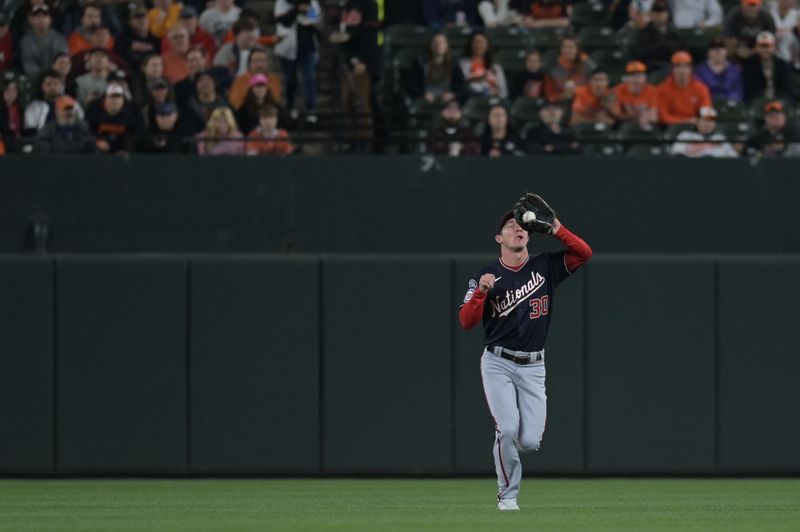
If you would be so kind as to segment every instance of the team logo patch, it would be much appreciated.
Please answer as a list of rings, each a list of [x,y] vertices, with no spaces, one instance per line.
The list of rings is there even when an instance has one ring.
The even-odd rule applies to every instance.
[[[475,290],[476,289],[470,288],[467,292],[464,299],[464,303],[465,303],[469,302],[474,294]]]
[[[468,286],[470,289],[474,289],[477,288],[477,283],[474,279],[470,279]]]

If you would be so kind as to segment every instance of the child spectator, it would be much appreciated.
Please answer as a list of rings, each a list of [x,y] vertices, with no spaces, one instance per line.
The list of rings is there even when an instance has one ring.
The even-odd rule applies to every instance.
[[[170,29],[167,34],[168,39],[170,44],[168,53],[162,52],[162,57],[164,64],[164,76],[168,79],[171,84],[175,84],[187,77],[189,73],[188,63],[186,57],[190,49],[188,30],[182,25],[177,25]]]
[[[580,147],[571,129],[562,125],[563,115],[563,108],[555,102],[546,102],[539,112],[540,119],[542,123],[528,132],[527,139],[527,153],[538,155],[564,155],[580,153]]]
[[[234,78],[229,94],[229,102],[234,109],[239,109],[243,104],[248,91],[250,87],[250,82],[253,77],[257,75],[261,75],[266,76],[270,93],[274,102],[281,102],[281,84],[278,76],[270,74],[271,68],[269,55],[265,49],[261,48],[254,48],[248,57],[246,72]]]
[[[494,63],[492,50],[487,36],[482,31],[474,31],[467,42],[463,56],[459,62],[462,72],[467,84],[467,89],[469,96],[484,96],[504,98],[508,98],[508,88],[503,68],[498,64]]]
[[[725,23],[724,34],[730,57],[744,59],[752,55],[756,36],[763,31],[775,32],[775,24],[773,18],[766,10],[762,9],[762,0],[741,0],[741,4],[730,11]]]
[[[216,39],[217,44],[221,44],[227,32],[238,20],[242,10],[238,7],[234,5],[234,0],[215,0],[213,5],[205,10],[200,16],[199,23],[202,28]]]
[[[152,54],[144,57],[141,63],[141,71],[133,77],[131,90],[133,100],[140,105],[143,105],[154,85],[164,79],[164,64],[163,59],[160,55]]]
[[[504,105],[496,104],[489,109],[488,120],[488,124],[481,139],[481,154],[493,157],[516,155],[523,155],[523,143],[514,130],[510,127],[508,113]]]
[[[707,157],[737,157],[738,153],[731,144],[727,142],[725,136],[721,133],[716,131],[716,124],[717,112],[711,107],[703,107],[699,110],[696,131],[685,130],[679,133],[671,149],[671,155],[676,156],[684,156],[692,158]]]
[[[161,53],[159,39],[150,33],[146,7],[138,3],[130,12],[127,27],[121,36],[116,41],[115,50],[126,62],[133,71],[139,69],[143,60],[152,55]]]
[[[180,18],[179,23],[183,25],[188,31],[190,38],[190,48],[202,48],[208,57],[213,57],[217,50],[216,41],[213,36],[200,27],[198,20],[197,12],[192,6],[184,6],[180,13]],[[170,49],[169,39],[165,35],[161,42],[162,52],[168,52]]]
[[[28,104],[25,110],[23,131],[28,132],[34,132],[39,130],[47,123],[55,119],[55,103],[57,98],[64,94],[64,85],[56,71],[48,70],[41,75],[41,82],[38,99],[33,101]],[[84,115],[83,110],[80,104],[75,104],[74,109],[78,119],[83,119]]]
[[[19,97],[19,88],[16,80],[10,72],[4,76],[5,80],[0,87],[2,94],[0,101],[0,135],[5,141],[7,151],[11,151],[18,140],[22,137],[23,123],[23,116],[24,112]]]
[[[768,156],[782,156],[792,144],[800,143],[800,132],[795,124],[788,124],[783,103],[779,101],[769,101],[764,108],[764,127],[747,140],[746,149],[748,153],[756,153]]]
[[[695,68],[695,76],[708,87],[713,99],[722,99],[740,102],[744,101],[744,90],[741,66],[728,61],[728,51],[722,38],[716,37],[710,44],[707,55],[707,61]]]
[[[423,18],[426,25],[435,31],[438,31],[448,26],[464,26],[473,27],[479,24],[475,2],[471,0],[426,0],[422,2]]]
[[[260,109],[259,113],[258,126],[249,133],[246,148],[247,155],[288,155],[294,152],[294,147],[291,142],[289,134],[286,130],[278,128],[278,111],[276,107],[270,105],[266,105]]]
[[[283,72],[288,109],[295,114],[295,96],[298,84],[297,75],[302,72],[306,120],[316,122],[315,112],[317,104],[316,67],[318,60],[318,35],[321,24],[321,7],[316,0],[304,1],[292,3],[288,0],[277,0],[274,9],[274,15],[277,22],[277,36],[281,38],[275,46],[275,53],[280,59]]]
[[[674,17],[674,25],[679,29],[690,29],[694,28],[703,30],[715,28],[721,26],[723,19],[723,10],[720,4],[719,0],[671,0]]]
[[[600,123],[611,126],[615,123],[620,113],[618,104],[614,91],[610,89],[608,73],[598,70],[592,73],[588,85],[576,89],[575,97],[573,101],[571,123],[575,124],[588,123]]]
[[[44,126],[37,134],[34,146],[35,154],[83,154],[96,152],[95,141],[86,122],[79,118],[77,111],[78,106],[76,101],[70,96],[62,95],[55,101],[55,119]]]
[[[614,90],[619,108],[619,119],[637,124],[640,129],[645,130],[651,129],[653,125],[658,122],[658,94],[656,88],[647,83],[647,68],[645,64],[637,61],[627,63],[623,82],[616,86]]]
[[[791,99],[792,95],[792,70],[789,64],[775,55],[775,38],[770,32],[762,32],[757,35],[755,53],[743,62],[743,69],[745,99],[749,102],[762,97],[768,99],[784,98]]]
[[[436,32],[431,37],[426,53],[421,55],[404,77],[404,86],[407,94],[413,98],[423,98],[429,102],[439,101],[447,102],[457,98],[462,95],[464,88],[464,77],[459,64],[454,58],[449,48],[448,40],[444,33]]]
[[[84,107],[92,100],[103,95],[107,87],[110,65],[108,53],[105,49],[99,48],[89,51],[88,72],[80,76],[76,80],[76,93],[77,99]]]
[[[82,4],[80,20],[80,26],[68,36],[68,42],[70,54],[74,56],[79,53],[95,46],[91,41],[91,36],[95,28],[102,26],[102,13],[101,9],[97,4],[91,3]],[[113,38],[110,38],[107,47],[111,51],[114,47],[114,43]]]
[[[197,137],[197,150],[199,155],[243,155],[245,151],[245,145],[242,135],[239,130],[232,112],[228,107],[219,107],[213,111],[204,130]]]
[[[521,97],[537,99],[544,96],[545,73],[542,69],[542,62],[539,50],[532,50],[526,53],[523,72],[516,76],[510,88],[510,96],[512,100]]]
[[[800,63],[800,11],[797,7],[797,0],[777,0],[770,6],[770,11],[776,26],[776,36],[777,40],[776,55],[780,58],[795,66],[796,69]]]
[[[525,27],[533,29],[552,27],[565,28],[569,26],[572,13],[571,0],[521,0],[519,10],[523,18],[522,22]]]
[[[701,107],[711,107],[711,98],[708,88],[701,82],[695,79],[692,73],[692,58],[687,52],[679,51],[672,55],[672,74],[658,86],[658,94],[659,116],[661,123],[668,125],[683,123],[696,123],[698,114]]]
[[[669,5],[663,0],[656,0],[653,4],[650,14],[650,22],[636,34],[633,48],[639,60],[645,63],[650,71],[667,67],[673,53],[683,48],[683,43],[677,31],[670,21]]]
[[[594,68],[593,62],[583,53],[574,37],[565,37],[561,42],[559,55],[556,64],[549,70],[545,79],[545,96],[552,101],[563,101],[570,100],[574,97],[575,89],[588,83],[590,73]]]
[[[171,91],[171,87],[166,79],[161,79],[152,85],[149,96],[142,108],[142,113],[145,127],[149,127],[156,119],[156,110],[165,103],[171,103],[173,98]]]
[[[257,27],[255,23],[247,18],[239,21],[233,26],[234,36],[234,41],[221,46],[214,57],[213,64],[216,66],[225,67],[229,69],[232,75],[237,76],[245,73],[247,69],[247,64],[248,56],[257,44],[258,38]]]
[[[174,0],[153,0],[154,7],[148,12],[148,21],[150,33],[158,38],[163,38],[166,34],[168,30],[178,24],[180,15],[183,8],[183,4],[179,2],[174,2]]]
[[[196,75],[195,86],[195,95],[191,96],[182,110],[181,113],[185,120],[184,123],[187,133],[192,135],[204,129],[206,126],[214,110],[219,107],[228,107],[228,103],[217,91],[216,81],[213,75],[209,71],[205,71]]]
[[[15,56],[14,39],[10,27],[10,18],[0,10],[0,72],[10,69],[13,60]]]
[[[277,108],[276,102],[269,91],[268,80],[264,74],[254,74],[250,80],[250,87],[246,96],[243,104],[237,112],[237,121],[243,134],[247,134],[257,126],[259,122],[260,112],[263,107],[268,106]]]
[[[486,28],[492,28],[520,24],[521,18],[516,9],[512,8],[510,4],[515,3],[514,0],[481,0],[478,5],[478,11],[483,23]]]
[[[432,131],[429,140],[429,149],[432,154],[446,156],[476,155],[480,153],[481,147],[471,130],[463,123],[460,105],[457,100],[451,99],[444,107],[441,113],[441,121]]]
[[[142,121],[137,108],[126,101],[124,88],[118,83],[108,84],[104,98],[95,99],[87,108],[86,116],[91,130],[97,138],[96,147],[101,153],[130,153],[134,150],[142,130]]]
[[[148,125],[145,136],[140,145],[139,151],[143,153],[166,154],[174,154],[187,153],[187,146],[181,126],[177,107],[172,102],[164,102],[154,109],[154,120]]]
[[[28,22],[32,28],[22,36],[19,44],[22,64],[24,73],[29,77],[34,77],[49,66],[56,54],[69,51],[67,43],[63,36],[51,28],[52,20],[49,6],[45,4],[40,4],[33,7],[28,17]]]

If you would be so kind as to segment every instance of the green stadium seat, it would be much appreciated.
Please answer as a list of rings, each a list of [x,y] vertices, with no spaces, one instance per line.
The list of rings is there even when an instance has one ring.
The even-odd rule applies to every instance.
[[[573,128],[577,139],[583,143],[609,143],[616,139],[612,129],[604,124],[600,123],[593,124],[589,123],[585,123],[583,124],[576,124]]]
[[[663,146],[647,144],[639,144],[631,147],[625,152],[626,156],[635,157],[659,157],[669,155],[668,150]]]
[[[466,45],[472,32],[471,28],[457,26],[444,28],[444,32],[447,37],[451,50],[456,56],[460,56]]]
[[[487,29],[486,33],[493,48],[496,49],[523,49],[531,47],[533,39],[527,32],[516,26],[504,27]]]
[[[610,13],[607,8],[600,3],[595,1],[591,2],[580,3],[573,5],[573,13],[571,19],[572,25],[576,27],[584,27],[588,26],[601,27],[606,26],[610,20]]]
[[[665,69],[660,69],[649,73],[647,77],[647,82],[652,85],[658,85],[663,81],[670,75],[670,71]]]
[[[409,126],[413,128],[421,128],[425,129],[430,127],[434,120],[437,114],[439,114],[443,106],[440,102],[429,102],[423,98],[419,98],[410,102],[407,109]]]
[[[585,155],[599,157],[612,157],[621,155],[623,152],[622,146],[612,143],[600,143],[596,144],[582,144],[582,153]]]
[[[723,122],[739,122],[747,120],[750,118],[750,109],[741,102],[735,100],[725,99],[715,99],[713,105],[718,114],[718,121]]]
[[[677,138],[680,133],[687,130],[692,131],[696,130],[695,124],[686,123],[684,124],[675,124],[668,126],[663,135],[665,140],[672,141]]]
[[[597,69],[616,74],[623,74],[630,58],[620,49],[596,49],[589,56],[595,64]]]
[[[530,35],[533,40],[533,45],[540,49],[559,48],[562,40],[567,33],[566,28],[539,28],[529,30]]]
[[[578,32],[577,37],[583,48],[587,50],[591,50],[599,48],[607,48],[618,49],[619,45],[616,34],[612,28],[608,27],[584,27]]]
[[[716,129],[725,136],[727,140],[734,142],[743,142],[755,132],[755,128],[752,122],[746,121],[735,123],[719,123]]]
[[[384,32],[386,47],[393,52],[398,49],[403,48],[414,48],[423,49],[427,47],[430,37],[430,31],[426,26],[400,24],[389,26]]]
[[[519,72],[524,70],[524,63],[527,52],[525,49],[504,49],[497,52],[494,57],[495,62],[502,66],[507,75],[510,72]]]
[[[539,112],[545,101],[541,98],[537,99],[525,97],[520,97],[515,100],[511,108],[510,114],[512,123],[518,130],[522,128],[524,124],[539,121]]]
[[[494,105],[501,102],[501,100],[497,98],[481,97],[471,97],[465,104],[463,108],[464,117],[473,123],[478,122],[482,122],[487,120],[489,108]]]
[[[421,54],[424,54],[424,50],[412,48],[405,48],[397,50],[393,55],[392,62],[393,67],[397,72],[411,68],[417,61],[420,57]]]
[[[526,139],[531,130],[539,126],[542,123],[538,121],[529,121],[522,124],[516,128],[520,133],[521,138]]]
[[[695,59],[704,59],[705,53],[712,39],[714,34],[711,32],[696,28],[691,29],[683,29],[677,30],[679,35],[686,46],[694,54],[699,53],[700,57],[695,57]]]
[[[654,145],[664,140],[664,136],[661,130],[657,127],[647,130],[640,128],[638,124],[631,122],[624,122],[617,131],[617,137],[620,141],[624,141],[628,145],[640,143],[646,143]]]

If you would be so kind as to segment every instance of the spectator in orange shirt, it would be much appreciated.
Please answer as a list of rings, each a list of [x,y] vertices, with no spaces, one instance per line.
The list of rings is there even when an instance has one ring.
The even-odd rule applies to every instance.
[[[565,28],[569,26],[572,13],[571,0],[527,0],[522,2],[519,8],[520,12],[523,16],[523,25],[528,28],[535,29],[549,27],[554,27]]]
[[[598,70],[592,73],[588,85],[577,88],[573,102],[571,121],[572,125],[583,123],[602,123],[610,126],[615,123],[619,114],[619,108],[614,91],[610,89],[608,73]]]
[[[230,90],[228,99],[234,109],[238,110],[244,102],[250,86],[251,78],[256,75],[261,74],[267,77],[269,89],[272,98],[278,105],[281,101],[281,83],[280,79],[277,75],[270,73],[270,59],[267,51],[261,48],[255,48],[249,53],[248,60],[247,71],[234,79],[233,83]]]
[[[277,127],[278,121],[278,110],[273,106],[266,106],[261,108],[259,115],[259,123],[258,127],[249,133],[246,150],[247,155],[289,155],[294,151],[294,147],[291,142],[288,132]]]
[[[188,29],[182,25],[177,25],[170,29],[167,35],[170,43],[169,52],[162,54],[164,65],[164,75],[169,81],[173,85],[186,78],[189,74],[189,69],[187,59],[187,55],[190,49],[190,41]]]
[[[179,23],[185,26],[189,33],[190,37],[190,48],[202,48],[210,59],[216,52],[216,42],[213,36],[199,26],[197,11],[191,6],[184,6],[180,13],[180,19]],[[168,52],[170,49],[169,39],[165,35],[161,42],[161,48],[164,53]]]
[[[545,79],[545,95],[551,101],[560,101],[573,99],[577,86],[582,86],[588,83],[589,75],[594,68],[593,62],[583,53],[575,37],[565,37],[561,43],[559,56],[556,65],[549,70]]]
[[[91,36],[95,28],[102,26],[102,13],[101,9],[97,4],[91,3],[87,3],[82,6],[80,21],[80,26],[70,34],[67,40],[70,54],[74,55],[93,47]],[[114,47],[114,41],[112,37],[108,42],[107,48],[110,52]]]
[[[643,62],[633,61],[626,65],[626,73],[621,84],[617,85],[614,90],[616,95],[620,113],[619,118],[624,121],[630,121],[638,124],[641,129],[650,129],[654,123],[658,123],[658,93],[655,87],[647,83],[647,67]]]
[[[150,33],[159,38],[163,38],[171,28],[178,24],[180,15],[183,8],[183,4],[172,0],[154,0],[154,7],[148,11],[148,18]]]
[[[658,86],[658,96],[659,118],[662,123],[668,125],[683,123],[696,123],[700,107],[711,107],[712,103],[709,90],[703,83],[695,79],[692,73],[692,57],[686,52],[680,51],[673,54],[671,59],[672,67],[672,74]]]

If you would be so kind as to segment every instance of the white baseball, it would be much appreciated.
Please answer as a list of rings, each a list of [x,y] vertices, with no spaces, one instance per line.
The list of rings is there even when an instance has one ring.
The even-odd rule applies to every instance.
[[[528,223],[536,220],[536,214],[532,211],[527,211],[523,214],[522,218],[523,222],[524,222]]]

